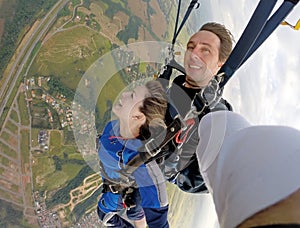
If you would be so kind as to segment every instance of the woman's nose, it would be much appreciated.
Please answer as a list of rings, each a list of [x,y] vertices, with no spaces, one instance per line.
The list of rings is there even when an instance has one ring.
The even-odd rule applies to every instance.
[[[131,93],[128,91],[124,91],[126,92],[123,92],[121,96],[122,98],[126,97]]]

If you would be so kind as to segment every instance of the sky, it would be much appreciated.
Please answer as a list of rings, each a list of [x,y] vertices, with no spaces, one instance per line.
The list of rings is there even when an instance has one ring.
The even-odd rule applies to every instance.
[[[296,31],[287,26],[280,25],[270,36],[242,66],[236,72],[226,85],[224,92],[224,96],[234,106],[234,111],[240,113],[245,117],[253,124],[277,124],[291,126],[300,129],[300,118],[296,118],[300,113],[300,91],[297,87],[300,83],[300,77],[298,71],[300,64],[300,30]],[[204,1],[198,0],[201,4],[197,10],[193,10],[185,26],[189,28],[190,35],[197,31],[205,22],[215,21],[225,25],[232,33],[235,39],[235,44],[239,39],[260,0],[243,0],[239,1],[229,0],[218,0]],[[300,18],[300,2],[286,18],[289,23],[295,25]],[[181,13],[182,18],[190,1],[182,2]],[[280,6],[283,1],[278,0],[273,10],[275,10]],[[184,48],[187,42],[179,36],[179,40]]]
[[[224,92],[224,97],[233,105],[234,111],[240,113],[254,125],[285,125],[300,129],[300,90],[298,87],[300,84],[300,76],[299,72],[300,60],[300,30],[296,31],[291,29],[287,26],[279,26],[263,44],[245,63],[234,75],[226,85]],[[259,0],[212,0],[210,1],[201,1],[201,6],[197,13],[202,16],[200,25],[197,20],[193,20],[194,28],[195,32],[201,25],[207,21],[215,21],[223,24],[233,33],[236,42],[241,35],[257,5]],[[187,208],[195,213],[193,217],[182,218],[182,223],[192,225],[186,227],[215,227],[215,216],[211,202],[207,196],[194,196],[192,201],[189,200],[191,195],[182,194],[182,200],[186,202],[181,209]],[[293,10],[286,19],[289,23],[294,24],[300,19],[300,2]],[[278,1],[275,9],[283,2]]]
[[[293,30],[286,26],[280,26],[246,62],[234,75],[226,85],[224,92],[224,97],[232,104],[234,111],[241,114],[253,124],[266,125],[270,124],[285,125],[300,129],[300,118],[298,118],[300,111],[300,89],[296,87],[300,84],[300,76],[296,68],[300,66],[300,31]],[[188,19],[189,31],[196,32],[202,24],[208,21],[215,21],[223,24],[232,31],[236,41],[238,40],[247,24],[259,0],[218,0],[202,1],[198,0],[201,4],[200,8],[191,14],[194,14]],[[197,195],[185,194],[178,190],[174,199],[180,199],[170,204],[170,212],[172,215],[174,223],[172,223],[172,228],[183,227],[208,228],[215,227],[216,218],[213,205],[209,195],[199,194]],[[104,56],[102,61],[95,64],[95,67],[91,67],[86,75],[98,75],[97,72],[103,72],[102,79],[93,85],[95,90],[99,93],[105,84],[117,69],[107,67],[114,65],[109,63],[114,60]],[[127,45],[140,52],[137,56],[145,55],[144,60],[148,59],[150,55],[146,50],[150,50],[149,53],[159,53],[159,51],[154,52],[149,43],[140,43],[135,45]],[[300,2],[286,20],[292,24],[296,23],[300,14]],[[83,78],[82,81],[82,86],[79,90],[87,90]],[[85,146],[87,143],[84,139],[81,145]],[[183,46],[186,45],[187,40],[183,40]],[[191,1],[183,1],[186,5]],[[94,146],[94,140],[90,143]],[[184,9],[181,14],[185,14]]]
[[[300,89],[297,87],[300,83],[299,67],[300,65],[300,31],[293,30],[287,26],[279,26],[255,53],[246,62],[236,73],[226,86],[224,96],[233,104],[235,111],[241,113],[253,124],[271,124],[291,126],[300,129]],[[215,6],[212,16],[212,18],[225,24],[232,32],[237,41],[255,9],[259,1],[220,1],[214,0],[211,5]],[[300,5],[298,4],[286,19],[289,23],[294,24],[300,19]],[[275,8],[282,3],[279,0]]]

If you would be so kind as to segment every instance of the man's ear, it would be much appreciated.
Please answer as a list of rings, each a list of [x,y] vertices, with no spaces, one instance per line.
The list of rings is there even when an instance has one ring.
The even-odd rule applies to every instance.
[[[222,61],[219,61],[218,63],[218,67],[221,68],[224,64],[226,62]]]

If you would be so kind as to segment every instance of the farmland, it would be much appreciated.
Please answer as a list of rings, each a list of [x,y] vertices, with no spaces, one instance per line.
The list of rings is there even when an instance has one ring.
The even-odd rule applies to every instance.
[[[9,98],[12,105],[5,109],[7,115],[3,120],[3,125],[0,132],[0,180],[1,184],[0,197],[2,206],[6,212],[21,217],[16,223],[26,227],[48,226],[58,224],[68,227],[75,222],[80,222],[81,218],[94,209],[96,204],[100,183],[98,174],[88,166],[82,154],[78,149],[73,133],[73,97],[80,81],[92,65],[98,61],[101,65],[101,56],[107,56],[114,61],[119,56],[128,64],[128,68],[119,70],[117,64],[110,64],[107,71],[96,72],[95,79],[100,81],[109,70],[115,72],[101,90],[96,102],[95,112],[96,116],[87,113],[88,117],[95,118],[97,131],[101,131],[104,125],[111,116],[110,108],[118,94],[130,83],[141,78],[153,75],[158,69],[139,62],[126,53],[121,52],[111,53],[115,49],[130,43],[149,40],[169,40],[171,30],[163,12],[168,9],[169,14],[173,9],[166,0],[162,6],[156,1],[142,1],[137,5],[125,1],[73,0],[67,3],[59,13],[54,23],[49,27],[49,31],[43,36],[35,46],[25,67],[22,77],[15,89],[16,95]],[[18,31],[18,35],[14,35],[14,42],[10,49],[21,48],[19,45],[31,36],[27,32],[34,29],[53,1],[46,1],[50,4],[41,5],[45,11],[40,11],[34,7],[30,23],[22,25]],[[0,0],[0,12],[6,12],[5,16],[0,18],[0,38],[2,42],[6,30],[4,26],[6,22],[14,19],[9,16],[18,11],[16,1]],[[7,225],[14,224],[10,216],[5,220],[1,217],[1,221],[5,221]],[[87,88],[91,82],[85,81]],[[7,59],[8,66],[13,64]],[[88,128],[85,137],[89,137]],[[41,210],[46,212],[41,216]]]

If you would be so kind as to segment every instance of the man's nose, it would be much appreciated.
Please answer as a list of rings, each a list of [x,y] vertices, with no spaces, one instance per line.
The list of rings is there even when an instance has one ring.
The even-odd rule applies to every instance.
[[[192,59],[197,61],[201,61],[201,58],[200,53],[197,49],[196,51],[196,48],[194,48],[191,53],[191,57]]]

